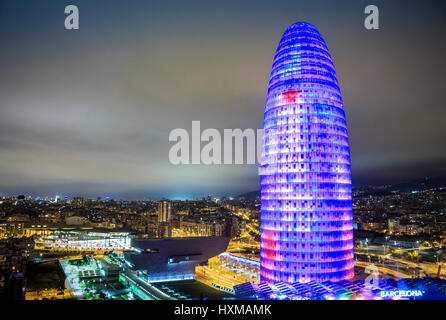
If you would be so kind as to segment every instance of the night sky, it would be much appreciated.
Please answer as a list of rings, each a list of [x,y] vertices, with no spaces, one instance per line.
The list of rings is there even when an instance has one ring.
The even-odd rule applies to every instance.
[[[332,1],[183,1],[46,0],[42,1],[0,0],[0,195],[58,195],[110,196],[116,199],[185,198],[207,195],[234,195],[258,189],[257,165],[171,165],[167,156],[173,143],[168,141],[170,130],[177,128],[190,129],[192,120],[201,120],[201,128],[262,128],[266,92],[274,53],[285,28],[297,21],[306,21],[315,25],[324,37],[333,57],[343,97],[349,130],[352,159],[353,184],[396,183],[426,176],[446,176],[446,5],[444,1]],[[364,9],[367,4],[376,4],[380,10],[380,31],[369,31],[364,28]],[[75,31],[64,30],[64,7],[70,4],[78,5],[80,12],[80,29]]]

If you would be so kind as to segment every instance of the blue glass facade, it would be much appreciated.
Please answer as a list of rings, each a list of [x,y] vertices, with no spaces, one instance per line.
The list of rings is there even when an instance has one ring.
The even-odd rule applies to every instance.
[[[341,94],[331,56],[323,39],[315,27],[308,23],[300,22],[292,25],[285,31],[275,55],[269,84],[264,119],[264,129],[261,168],[261,280],[267,282],[283,281],[288,283],[316,281],[339,281],[352,278],[354,274],[353,253],[352,199],[350,155],[346,121]]]

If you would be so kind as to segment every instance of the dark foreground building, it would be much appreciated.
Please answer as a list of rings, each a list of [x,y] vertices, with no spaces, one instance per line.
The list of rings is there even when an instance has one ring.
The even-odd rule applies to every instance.
[[[0,240],[0,301],[5,300],[25,300],[25,294],[26,280],[24,276],[30,252],[34,246],[34,241],[30,238],[13,238],[7,239]]]
[[[155,282],[181,280],[193,279],[195,268],[198,264],[206,261],[210,258],[224,252],[229,244],[229,237],[192,237],[189,238],[140,239],[136,238],[132,239],[132,247],[136,250],[123,252],[127,267],[133,270],[137,270],[141,272],[140,276],[151,282]]]

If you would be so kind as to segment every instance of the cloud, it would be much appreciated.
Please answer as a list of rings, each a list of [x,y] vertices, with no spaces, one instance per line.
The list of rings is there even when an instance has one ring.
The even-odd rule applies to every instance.
[[[424,174],[432,163],[446,163],[446,149],[440,147],[446,139],[445,115],[445,43],[430,39],[441,39],[444,25],[444,6],[419,8],[414,2],[407,2],[405,11],[394,4],[381,3],[382,29],[376,32],[367,31],[362,27],[362,3],[320,1],[318,5],[295,1],[271,2],[228,2],[224,4],[135,1],[124,6],[119,2],[109,1],[105,7],[99,2],[79,1],[82,23],[78,32],[65,32],[61,18],[64,6],[57,1],[25,6],[19,1],[3,3],[0,30],[4,49],[0,53],[0,193],[26,191],[43,194],[57,192],[100,194],[110,192],[127,197],[220,193],[236,194],[258,188],[257,168],[253,166],[173,166],[168,162],[169,132],[176,128],[190,128],[192,120],[200,120],[203,128],[261,128],[267,84],[275,49],[285,28],[297,19],[310,21],[319,27],[333,55],[343,94],[349,129],[355,181],[363,182],[408,177]],[[413,13],[430,18],[428,23],[411,25]]]

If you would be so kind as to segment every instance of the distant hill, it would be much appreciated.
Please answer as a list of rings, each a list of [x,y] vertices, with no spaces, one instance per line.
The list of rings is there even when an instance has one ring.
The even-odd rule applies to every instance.
[[[374,193],[379,192],[387,193],[393,191],[408,192],[416,190],[422,190],[438,188],[442,187],[446,188],[446,177],[434,178],[426,177],[423,178],[406,182],[381,186],[377,185],[373,186],[379,188],[379,191],[374,189]],[[235,198],[243,198],[247,199],[254,200],[260,196],[260,190],[245,193],[238,196]],[[368,188],[366,185],[362,187],[356,188],[353,189],[359,189],[364,190]]]
[[[386,191],[394,191],[407,192],[415,190],[421,190],[438,188],[442,187],[446,187],[446,178],[442,177],[438,178],[433,178],[428,177],[420,179],[414,180],[408,182],[400,183],[388,186],[385,187]]]
[[[252,191],[238,196],[235,198],[243,198],[251,200],[254,200],[260,197],[260,190],[256,190],[258,191]]]

